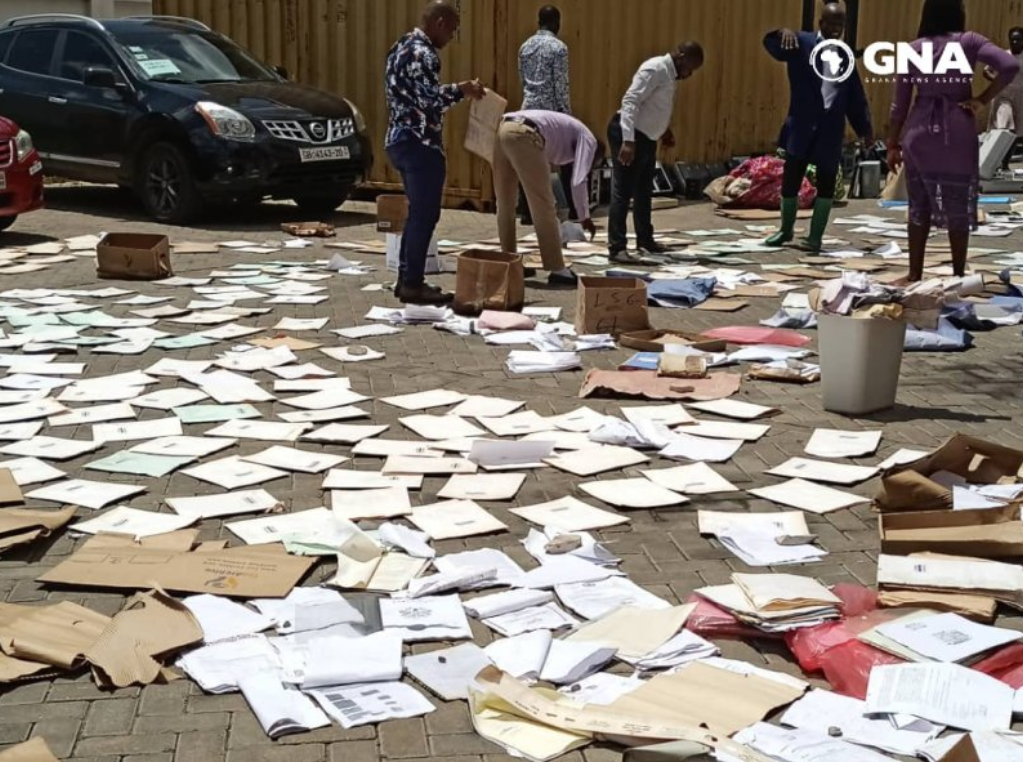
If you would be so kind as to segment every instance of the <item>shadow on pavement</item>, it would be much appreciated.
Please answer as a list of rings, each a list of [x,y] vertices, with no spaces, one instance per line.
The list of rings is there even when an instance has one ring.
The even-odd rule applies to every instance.
[[[152,222],[139,201],[130,191],[111,185],[55,185],[46,188],[46,206],[50,209],[125,221]],[[210,206],[202,218],[187,227],[195,229],[213,231],[269,231],[280,232],[280,223],[314,221],[295,205],[285,202],[265,202],[252,205],[226,206]],[[348,211],[343,207],[332,215],[315,221],[329,222],[340,229],[375,222],[375,216],[369,213]]]

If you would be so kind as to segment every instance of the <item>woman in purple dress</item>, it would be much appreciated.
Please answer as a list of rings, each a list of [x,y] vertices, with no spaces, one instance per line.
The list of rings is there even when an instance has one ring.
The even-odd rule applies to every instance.
[[[924,43],[932,43],[935,66],[942,58],[947,45],[959,43],[970,65],[987,64],[998,76],[979,98],[972,95],[973,78],[953,69],[946,74],[927,74],[918,71],[899,77],[893,103],[888,152],[889,166],[894,169],[904,162],[909,198],[910,282],[922,280],[926,245],[932,225],[947,228],[953,257],[953,270],[958,277],[965,274],[970,231],[976,229],[979,180],[979,143],[975,114],[1012,82],[1020,67],[1015,58],[979,34],[965,31],[966,14],[963,0],[925,0],[918,40],[912,44],[920,52]]]

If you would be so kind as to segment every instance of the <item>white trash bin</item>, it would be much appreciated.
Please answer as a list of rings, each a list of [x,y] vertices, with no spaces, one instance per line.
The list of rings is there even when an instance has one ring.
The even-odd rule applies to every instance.
[[[906,324],[903,320],[863,319],[821,314],[818,325],[823,406],[826,411],[849,415],[862,415],[894,407],[899,382],[906,330]]]

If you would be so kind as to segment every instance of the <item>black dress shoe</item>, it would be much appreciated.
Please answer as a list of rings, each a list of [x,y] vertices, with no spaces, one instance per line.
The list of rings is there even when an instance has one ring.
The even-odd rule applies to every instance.
[[[558,273],[551,273],[548,277],[548,285],[553,286],[560,287],[577,288],[579,276],[574,272],[570,271],[570,275],[566,275]]]
[[[398,298],[403,304],[424,305],[441,305],[449,303],[454,300],[453,294],[442,291],[441,289],[424,284],[417,287],[412,287],[402,286],[399,290]]]
[[[523,272],[525,278],[534,278],[537,274],[537,269],[529,267],[524,267]]]

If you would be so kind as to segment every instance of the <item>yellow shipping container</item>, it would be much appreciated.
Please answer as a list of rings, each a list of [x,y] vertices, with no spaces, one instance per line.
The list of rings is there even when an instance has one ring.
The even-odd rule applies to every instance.
[[[708,56],[704,68],[680,87],[674,129],[679,144],[664,161],[717,162],[735,155],[772,149],[789,101],[784,68],[770,59],[760,45],[766,31],[783,26],[799,27],[803,12],[802,0],[555,0],[563,15],[562,37],[570,48],[573,111],[604,142],[608,122],[639,64],[689,38],[702,42]],[[382,89],[386,52],[397,38],[418,23],[424,0],[154,0],[154,13],[195,17],[236,40],[269,64],[285,66],[294,80],[345,95],[362,108],[375,141],[376,162],[371,175],[371,187],[389,190],[399,187],[399,179],[382,152],[387,113]],[[477,76],[517,108],[522,95],[517,70],[518,47],[535,29],[537,12],[544,0],[458,0],[463,22],[459,37],[442,55],[446,82]],[[469,108],[459,105],[448,116],[446,137],[449,155],[446,204],[486,206],[494,199],[488,165],[461,148]],[[858,48],[877,40],[911,40],[915,35],[922,0],[859,0]],[[1023,0],[967,0],[970,27],[1004,44],[1008,28],[1023,21]],[[885,133],[892,86],[877,82],[867,86],[879,137]]]

